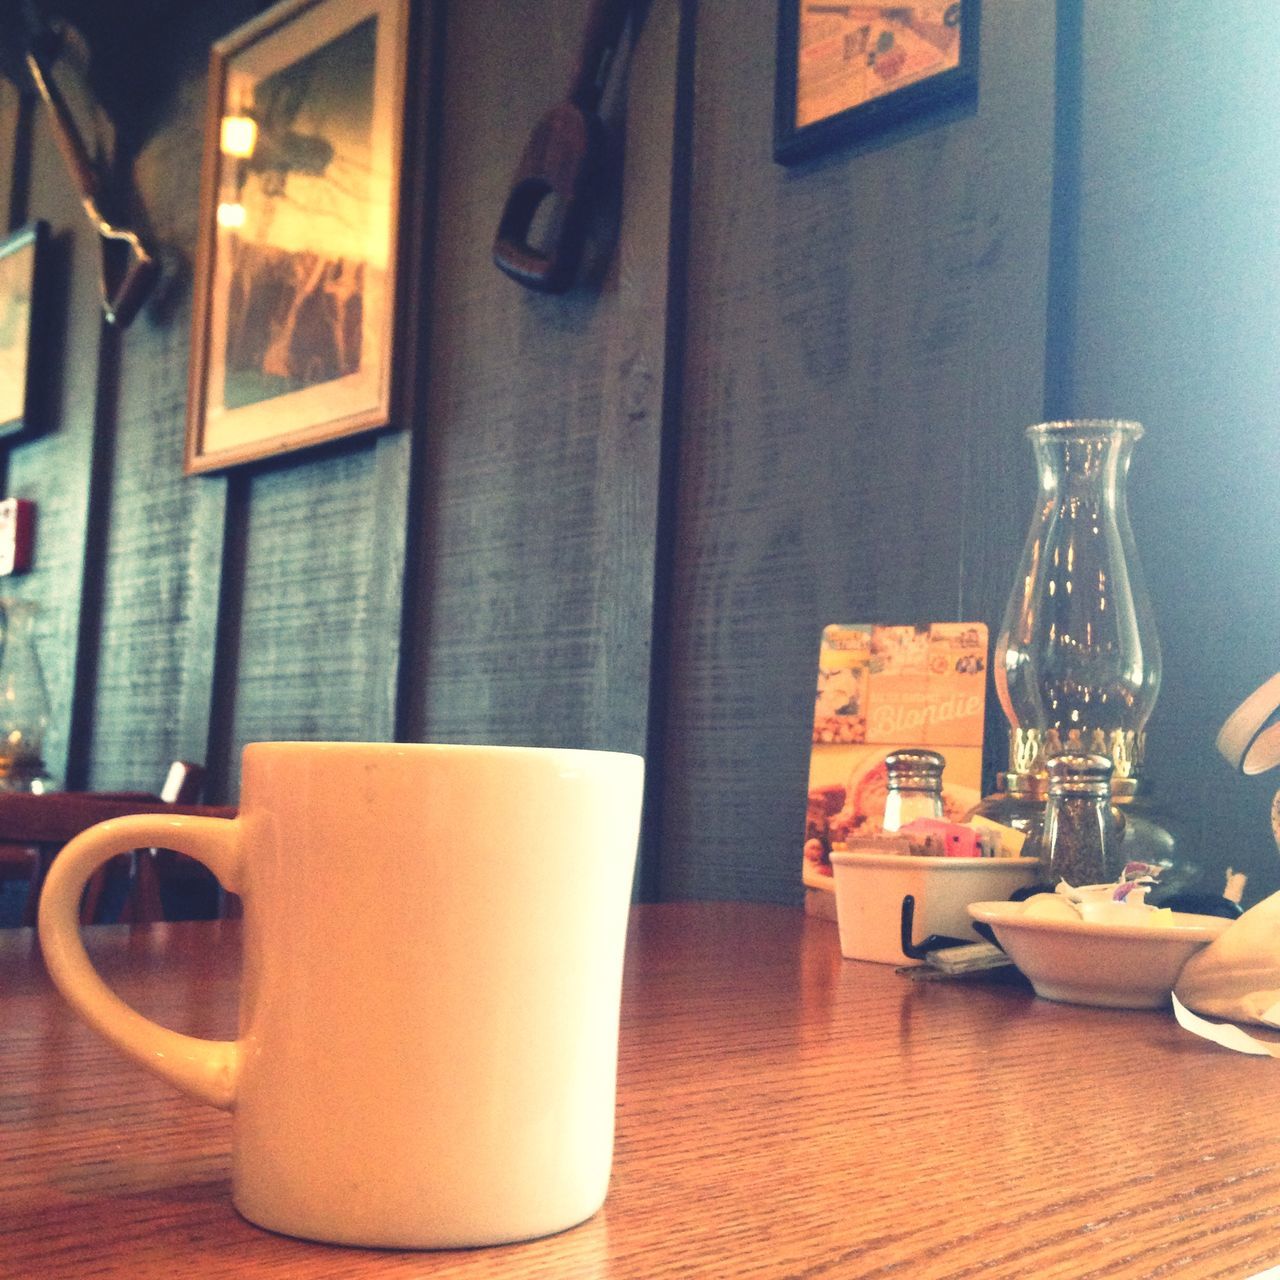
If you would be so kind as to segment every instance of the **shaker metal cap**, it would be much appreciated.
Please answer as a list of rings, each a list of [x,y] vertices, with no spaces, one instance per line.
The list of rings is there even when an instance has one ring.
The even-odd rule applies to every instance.
[[[888,785],[891,789],[912,788],[939,791],[945,762],[943,756],[931,750],[915,748],[898,750],[888,754],[885,759]]]
[[[1050,796],[1076,795],[1081,796],[1110,796],[1113,765],[1108,757],[1096,754],[1076,753],[1063,753],[1050,758],[1047,763],[1048,791]]]

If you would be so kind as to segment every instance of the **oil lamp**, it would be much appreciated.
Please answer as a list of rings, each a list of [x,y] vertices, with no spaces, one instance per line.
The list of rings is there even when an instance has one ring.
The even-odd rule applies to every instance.
[[[49,700],[34,641],[34,627],[37,609],[32,602],[12,598],[0,598],[0,791],[44,792],[53,786],[43,762],[44,736],[49,724]]]
[[[979,812],[1034,834],[1043,818],[1047,760],[1064,752],[1107,756],[1113,767],[1113,797],[1122,807],[1134,799],[1142,769],[1146,725],[1158,696],[1161,674],[1160,647],[1128,516],[1125,484],[1133,448],[1144,432],[1138,422],[1088,419],[1042,423],[1028,428],[1038,476],[1036,506],[996,646],[994,676],[999,701],[1010,726],[1009,772],[1000,776],[998,791],[980,804]],[[1172,851],[1172,837],[1135,812],[1127,840],[1132,854],[1160,860]]]

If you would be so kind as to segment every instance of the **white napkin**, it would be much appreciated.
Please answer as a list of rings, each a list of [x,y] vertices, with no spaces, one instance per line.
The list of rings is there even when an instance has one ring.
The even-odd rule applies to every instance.
[[[1280,893],[1274,894],[1248,910],[1214,941],[1191,958],[1184,967],[1174,988],[1174,1011],[1181,1026],[1236,1051],[1280,1057],[1280,1044],[1259,1040],[1237,1027],[1209,1024],[1195,1014],[1280,1029]],[[1280,722],[1272,719],[1280,703],[1280,674],[1275,675],[1252,694],[1228,718],[1217,738],[1218,751],[1236,768],[1246,774],[1258,774],[1280,763]],[[1273,807],[1273,822],[1280,842],[1280,792]]]
[[[1255,1023],[1280,1029],[1280,893],[1274,894],[1244,913],[1214,941],[1190,958],[1180,973],[1173,992],[1184,1006],[1202,1015]]]
[[[1259,1040],[1233,1024],[1227,1023],[1213,1023],[1199,1017],[1182,1004],[1175,993],[1172,998],[1176,1020],[1184,1029],[1229,1049],[1248,1054],[1276,1057],[1280,1057],[1280,1043]]]

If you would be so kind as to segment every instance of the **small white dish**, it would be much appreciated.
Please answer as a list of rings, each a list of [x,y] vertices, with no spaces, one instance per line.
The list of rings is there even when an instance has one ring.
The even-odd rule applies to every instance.
[[[1167,1004],[1182,967],[1194,953],[1212,941],[1233,923],[1230,919],[1174,912],[1171,923],[1152,925],[1026,915],[1026,903],[1005,901],[972,902],[968,908],[972,918],[989,925],[1014,964],[1031,982],[1037,994],[1048,1000],[1114,1008],[1160,1008]]]

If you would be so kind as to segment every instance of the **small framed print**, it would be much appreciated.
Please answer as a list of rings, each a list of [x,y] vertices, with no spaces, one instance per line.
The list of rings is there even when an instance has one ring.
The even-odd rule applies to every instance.
[[[39,328],[37,321],[40,306],[39,283],[47,236],[47,225],[38,221],[15,232],[0,242],[0,441],[8,442],[34,433],[39,427],[36,399]]]
[[[941,106],[976,94],[979,0],[920,0],[907,4],[835,3],[830,0],[780,0],[778,61],[775,103],[775,160],[788,164],[817,154],[843,142],[864,138]]]
[[[211,55],[188,404],[186,472],[218,470],[389,424],[395,347],[397,241],[409,0],[285,0],[215,44]]]

